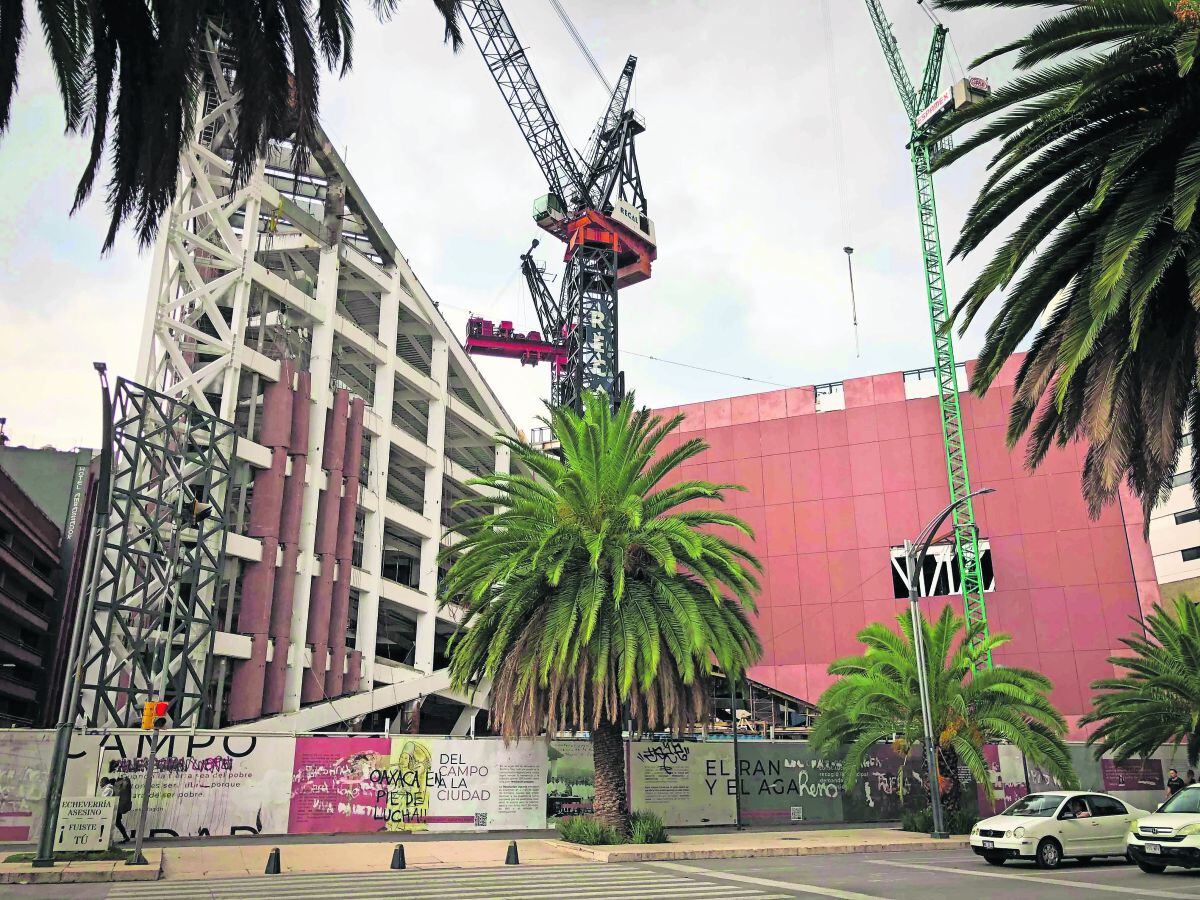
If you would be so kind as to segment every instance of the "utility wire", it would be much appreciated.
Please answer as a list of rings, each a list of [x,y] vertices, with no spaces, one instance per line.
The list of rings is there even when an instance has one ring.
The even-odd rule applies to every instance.
[[[560,0],[548,0],[566,29],[601,83],[610,96],[613,92],[613,87],[609,82],[562,4]]]
[[[712,369],[627,350],[620,351],[629,355],[680,367],[750,382],[754,382],[784,388],[792,387],[793,385],[782,384],[768,380]]]

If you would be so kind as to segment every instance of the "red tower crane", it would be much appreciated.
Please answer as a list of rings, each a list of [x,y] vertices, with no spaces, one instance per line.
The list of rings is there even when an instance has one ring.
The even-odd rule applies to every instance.
[[[644,122],[628,104],[637,57],[629,57],[583,155],[568,145],[500,0],[462,0],[469,29],[547,183],[548,193],[534,202],[533,217],[538,226],[564,242],[566,268],[556,302],[528,252],[522,256],[522,271],[534,299],[541,331],[516,332],[510,322],[495,323],[473,316],[468,323],[466,346],[469,353],[516,359],[531,366],[543,361],[552,363],[551,404],[580,408],[584,392],[603,391],[616,403],[624,394],[624,380],[618,366],[618,290],[648,279],[657,253],[653,222],[649,218],[635,151],[635,137],[645,129]]]

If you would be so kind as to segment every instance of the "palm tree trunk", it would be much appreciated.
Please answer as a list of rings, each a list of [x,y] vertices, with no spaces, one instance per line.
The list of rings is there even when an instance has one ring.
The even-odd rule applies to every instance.
[[[629,836],[629,813],[626,797],[625,758],[621,725],[610,722],[606,722],[593,730],[592,735],[594,763],[594,813],[601,822],[617,830],[624,839]]]
[[[943,811],[948,814],[961,812],[962,795],[961,786],[958,777],[958,761],[956,752],[950,747],[941,747],[938,752],[939,772],[941,780],[941,795]]]

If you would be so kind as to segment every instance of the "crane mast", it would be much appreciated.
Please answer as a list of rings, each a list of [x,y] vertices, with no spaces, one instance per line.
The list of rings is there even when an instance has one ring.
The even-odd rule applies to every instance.
[[[957,102],[970,103],[975,96],[972,91],[982,92],[987,85],[974,85],[974,78],[950,89],[942,98],[935,97],[942,70],[947,28],[937,23],[918,94],[901,58],[898,42],[878,0],[864,0],[911,128],[911,139],[908,145],[914,176],[920,227],[921,250],[934,351],[934,365],[951,503],[966,499],[953,513],[953,532],[966,620],[969,625],[982,625],[984,637],[987,633],[987,618],[981,562],[963,434],[955,355],[949,322],[950,314],[936,206],[932,167],[937,154],[947,147],[945,143],[931,144],[927,134],[934,118]],[[989,653],[986,664],[989,669],[993,663]]]
[[[616,404],[624,394],[623,374],[618,367],[618,290],[648,279],[657,254],[653,223],[649,219],[636,156],[635,137],[645,129],[641,118],[627,106],[637,59],[630,55],[583,156],[568,144],[500,0],[462,0],[461,4],[468,27],[547,184],[548,193],[534,203],[534,219],[540,228],[565,242],[565,269],[557,306],[553,308],[541,272],[526,253],[522,258],[522,271],[533,296],[542,331],[517,332],[509,321],[496,325],[475,316],[468,321],[467,352],[518,359],[524,364],[552,361],[551,404],[581,408],[584,393],[602,390]]]

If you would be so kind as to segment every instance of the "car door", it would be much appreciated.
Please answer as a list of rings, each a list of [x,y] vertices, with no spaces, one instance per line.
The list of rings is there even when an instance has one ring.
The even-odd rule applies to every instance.
[[[1075,808],[1078,801],[1083,800],[1086,809],[1086,801],[1081,797],[1072,797],[1065,802],[1057,815],[1056,828],[1057,836],[1062,846],[1064,857],[1075,857],[1093,855],[1097,852],[1091,849],[1097,842],[1097,835],[1092,816],[1076,817]]]
[[[1094,820],[1097,825],[1098,853],[1119,855],[1125,853],[1125,838],[1132,815],[1124,803],[1114,797],[1103,795],[1090,795],[1086,798],[1093,813]]]

